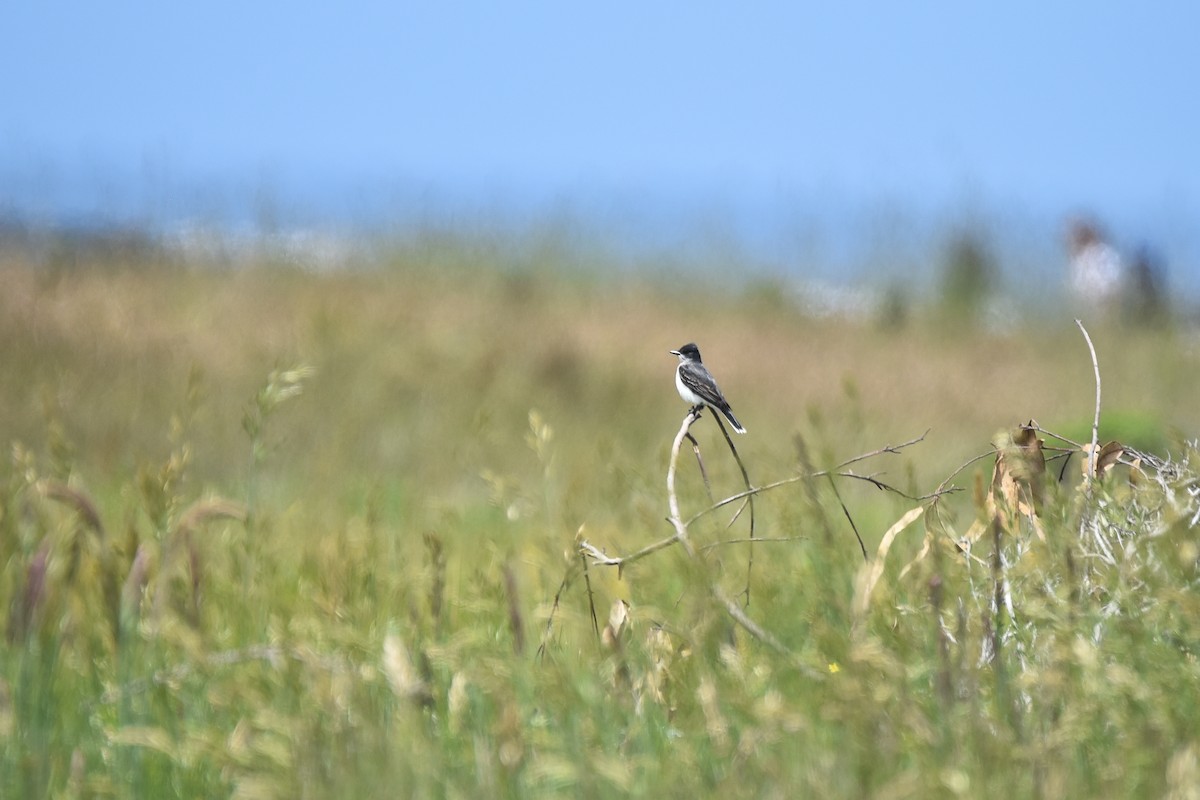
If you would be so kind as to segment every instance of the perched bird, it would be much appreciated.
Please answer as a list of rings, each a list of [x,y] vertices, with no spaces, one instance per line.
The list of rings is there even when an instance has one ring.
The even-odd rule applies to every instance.
[[[676,373],[676,386],[681,397],[695,408],[706,405],[725,416],[737,433],[745,433],[746,429],[740,424],[733,414],[730,406],[710,373],[701,360],[701,356],[697,346],[692,342],[670,352],[679,357],[679,363]]]

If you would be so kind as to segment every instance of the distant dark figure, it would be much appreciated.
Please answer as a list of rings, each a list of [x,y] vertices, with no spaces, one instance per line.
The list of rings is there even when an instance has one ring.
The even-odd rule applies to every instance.
[[[1088,310],[1107,315],[1112,314],[1118,310],[1126,276],[1126,270],[1118,251],[1106,241],[1098,227],[1090,221],[1076,220],[1070,226],[1068,233],[1069,265],[1069,288],[1076,300]]]
[[[1138,249],[1131,264],[1125,296],[1125,313],[1130,322],[1137,324],[1149,324],[1163,322],[1167,319],[1169,311],[1165,286],[1165,269],[1161,257],[1147,245],[1143,244]]]
[[[995,284],[998,271],[986,240],[980,234],[965,231],[957,233],[950,241],[944,257],[941,281],[941,300],[944,311],[951,316],[971,320],[977,319],[986,306]]]

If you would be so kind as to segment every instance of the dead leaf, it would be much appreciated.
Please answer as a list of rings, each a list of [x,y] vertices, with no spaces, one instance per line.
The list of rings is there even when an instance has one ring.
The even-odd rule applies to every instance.
[[[1011,431],[1002,431],[992,440],[997,453],[992,483],[985,507],[989,518],[999,515],[1006,530],[1011,528],[1010,514],[1014,513],[1031,521],[1038,535],[1045,538],[1038,516],[1044,494],[1045,472],[1044,440],[1038,438],[1032,419],[1028,424],[1019,426]]]
[[[619,649],[620,637],[628,622],[629,605],[623,600],[618,598],[613,604],[610,610],[609,620],[602,633],[602,641],[609,649]]]
[[[1147,478],[1145,473],[1142,468],[1142,461],[1139,456],[1130,464],[1129,477],[1130,485],[1135,487],[1144,486],[1147,482]]]
[[[891,526],[883,536],[874,559],[861,567],[856,578],[856,588],[853,606],[858,622],[863,619],[869,609],[871,596],[883,573],[886,557],[896,537],[925,511],[924,506],[917,506],[907,512]]]
[[[1105,473],[1114,465],[1119,462],[1125,451],[1123,446],[1115,440],[1101,446],[1095,459],[1095,470],[1094,477],[1103,478]],[[1081,467],[1084,478],[1088,475],[1089,462],[1091,461],[1092,446],[1090,442],[1083,445],[1081,449],[1084,456]]]

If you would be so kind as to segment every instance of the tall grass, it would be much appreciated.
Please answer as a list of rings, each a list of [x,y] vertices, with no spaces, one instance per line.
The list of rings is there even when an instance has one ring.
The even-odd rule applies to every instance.
[[[781,655],[740,631],[708,590],[712,581],[733,597],[746,583],[747,543],[746,519],[710,514],[691,529],[703,565],[670,546],[620,570],[581,560],[577,540],[625,554],[668,535],[665,477],[669,444],[686,409],[673,394],[669,349],[699,336],[687,320],[705,319],[706,356],[753,433],[737,441],[755,483],[811,472],[931,429],[922,443],[872,461],[872,476],[913,496],[926,494],[1002,430],[1032,416],[1055,431],[1091,422],[1091,362],[1071,322],[1000,335],[960,328],[951,340],[918,313],[904,328],[806,317],[785,300],[692,291],[685,303],[654,282],[563,279],[551,270],[452,266],[412,253],[381,273],[318,276],[266,270],[220,275],[176,269],[8,270],[0,275],[0,414],[10,448],[0,500],[0,597],[6,643],[0,651],[0,795],[205,797],[536,796],[1186,796],[1200,785],[1196,452],[1178,444],[1167,459],[1111,468],[1087,496],[1079,490],[1079,459],[1049,462],[1034,510],[989,490],[995,458],[985,458],[955,478],[965,492],[919,502],[854,479],[800,481],[759,495],[750,614],[788,649]],[[1165,442],[1197,424],[1187,372],[1196,358],[1174,334],[1095,329],[1107,404]],[[739,492],[742,478],[711,421],[694,426],[716,498]],[[678,478],[684,517],[711,503],[686,447]],[[870,553],[864,563],[851,520]]]

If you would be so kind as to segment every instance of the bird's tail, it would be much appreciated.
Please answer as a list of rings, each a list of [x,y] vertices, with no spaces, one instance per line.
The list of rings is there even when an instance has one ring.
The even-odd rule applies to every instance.
[[[731,424],[736,432],[740,434],[745,434],[746,430],[736,418],[733,414],[730,408],[726,407],[721,411]]]

